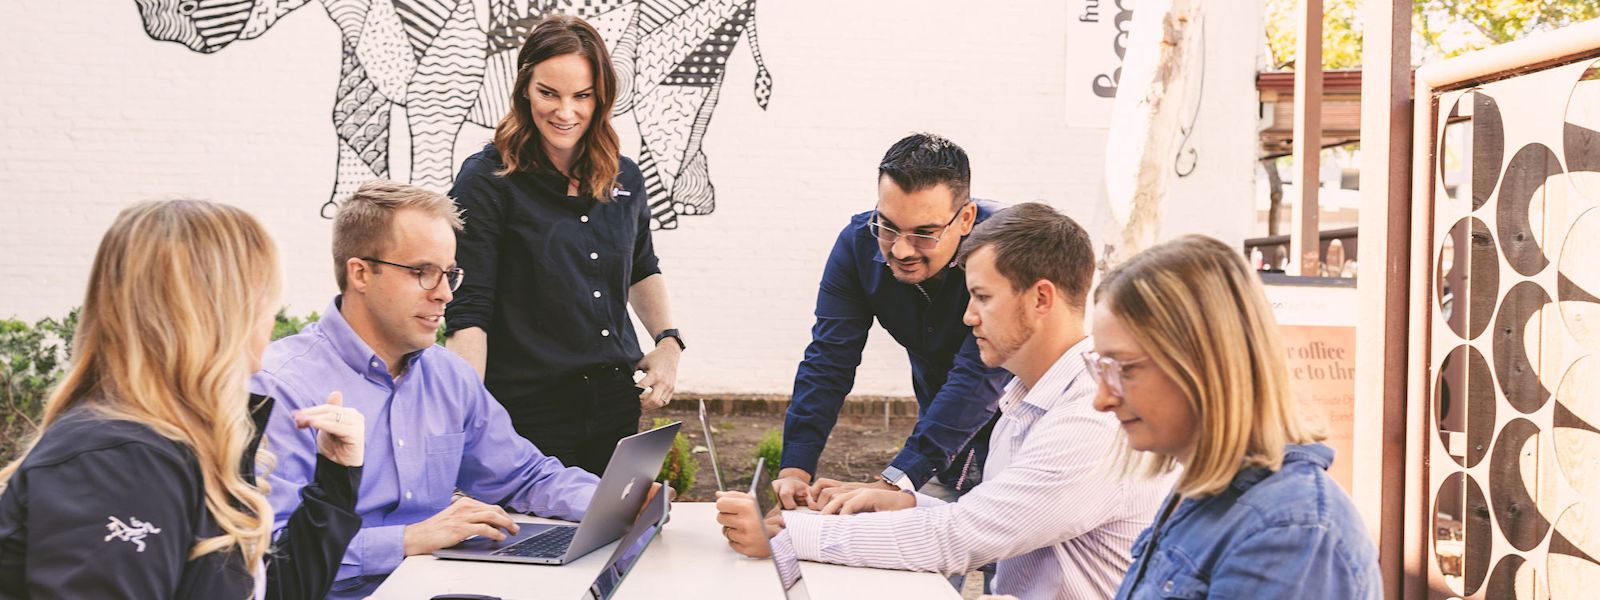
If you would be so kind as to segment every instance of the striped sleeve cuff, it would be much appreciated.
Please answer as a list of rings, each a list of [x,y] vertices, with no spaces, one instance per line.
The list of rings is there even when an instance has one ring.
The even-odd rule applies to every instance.
[[[814,514],[803,514],[796,511],[789,511],[784,514],[785,529],[772,539],[771,544],[774,553],[780,552],[780,547],[786,547],[800,559],[816,561],[821,559],[821,531],[823,516]]]

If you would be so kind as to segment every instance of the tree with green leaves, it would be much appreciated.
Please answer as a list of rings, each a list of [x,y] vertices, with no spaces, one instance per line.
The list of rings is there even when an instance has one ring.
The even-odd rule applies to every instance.
[[[1413,5],[1414,58],[1420,63],[1454,56],[1519,39],[1538,32],[1553,30],[1575,23],[1600,17],[1600,3],[1595,0],[1417,0]],[[1361,41],[1360,0],[1323,0],[1323,60],[1325,69],[1346,69],[1360,67]],[[1267,40],[1272,68],[1292,68],[1298,31],[1295,15],[1298,0],[1268,0],[1265,15]]]

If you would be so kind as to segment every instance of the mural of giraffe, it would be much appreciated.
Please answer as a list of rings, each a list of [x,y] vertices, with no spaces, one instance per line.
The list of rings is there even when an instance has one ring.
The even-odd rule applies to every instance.
[[[753,0],[319,0],[341,32],[342,66],[332,117],[339,147],[334,190],[318,212],[327,219],[333,206],[369,179],[390,177],[392,107],[403,107],[411,139],[410,182],[445,192],[451,185],[454,144],[464,122],[493,128],[508,110],[516,53],[542,15],[565,12],[588,20],[609,42],[619,79],[616,115],[633,114],[641,139],[638,161],[650,192],[654,229],[675,229],[680,215],[707,215],[715,209],[715,196],[702,143],[720,94],[728,58],[741,37],[746,38],[757,67],[753,91],[759,107],[767,109],[773,82],[758,48]],[[260,37],[278,20],[310,0],[137,0],[146,33],[155,40],[177,42],[199,53],[213,53],[238,40]]]

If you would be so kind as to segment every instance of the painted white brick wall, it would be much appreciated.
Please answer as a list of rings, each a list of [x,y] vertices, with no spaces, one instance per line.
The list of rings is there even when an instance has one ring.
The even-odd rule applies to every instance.
[[[743,44],[734,53],[704,145],[718,199],[713,215],[682,218],[681,229],[657,233],[656,243],[672,292],[676,320],[692,347],[682,364],[679,389],[703,392],[787,393],[809,334],[816,282],[833,239],[850,215],[873,206],[876,164],[889,143],[914,130],[936,131],[962,144],[973,158],[975,195],[1010,202],[1046,200],[1079,219],[1098,237],[1110,233],[1101,172],[1105,130],[1067,128],[1064,115],[1066,6],[1059,2],[972,3],[943,0],[767,2],[758,5],[760,47],[776,82],[770,109],[762,112],[750,94],[755,66]],[[0,314],[30,319],[61,313],[80,302],[95,244],[118,210],[136,199],[183,194],[234,203],[261,217],[284,251],[285,302],[295,313],[322,310],[334,292],[327,222],[316,214],[332,187],[336,155],[330,114],[339,68],[339,33],[317,1],[289,14],[264,35],[206,56],[146,37],[133,0],[7,0],[0,7],[0,254],[6,262]],[[1201,159],[1194,176],[1177,181],[1163,234],[1199,231],[1237,242],[1250,227],[1256,106],[1253,77],[1260,37],[1260,8],[1248,7],[1211,18],[1205,94],[1194,142]],[[909,371],[904,353],[880,330],[871,340],[857,384],[858,393],[910,395]],[[457,164],[487,141],[490,131],[468,124],[457,143]],[[403,144],[391,154],[395,178],[408,171]],[[637,144],[629,117],[616,119],[627,145]]]

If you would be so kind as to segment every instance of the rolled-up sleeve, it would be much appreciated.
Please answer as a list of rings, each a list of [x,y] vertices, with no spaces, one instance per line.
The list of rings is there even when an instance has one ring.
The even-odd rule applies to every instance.
[[[853,223],[841,232],[826,263],[817,298],[812,339],[797,370],[792,397],[785,419],[783,446],[780,464],[782,468],[799,468],[814,475],[820,456],[848,393],[852,389],[873,318],[860,278],[850,240],[854,227]]]
[[[477,327],[486,330],[493,318],[497,280],[498,254],[505,198],[501,182],[487,161],[475,158],[466,160],[450,194],[463,213],[464,227],[457,235],[456,264],[465,271],[465,278],[446,309],[445,317],[447,335],[466,328]]]

